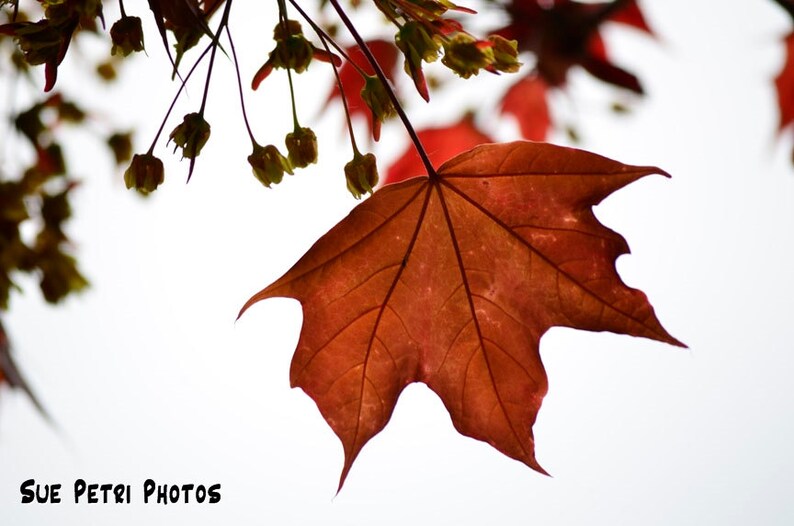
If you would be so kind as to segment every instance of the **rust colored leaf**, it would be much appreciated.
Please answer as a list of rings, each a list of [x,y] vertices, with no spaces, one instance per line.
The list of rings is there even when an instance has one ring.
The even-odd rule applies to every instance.
[[[665,172],[653,167],[628,166],[588,152],[541,143],[519,142],[480,146],[443,164],[434,178],[422,177],[383,187],[323,236],[284,276],[251,298],[240,313],[262,299],[287,296],[301,301],[305,320],[290,371],[291,386],[300,387],[311,397],[344,446],[345,456],[340,488],[362,446],[388,423],[400,392],[411,382],[424,382],[442,399],[458,432],[489,443],[503,453],[543,473],[536,459],[532,427],[547,389],[547,380],[538,349],[540,337],[553,325],[639,336],[682,346],[661,326],[644,294],[623,284],[614,267],[616,257],[629,251],[623,237],[598,223],[591,208],[616,190],[648,174]]]
[[[474,123],[472,116],[465,116],[461,121],[450,126],[426,129],[417,132],[420,141],[426,150],[430,160],[435,168],[456,155],[479,145],[495,141],[478,129]],[[424,174],[425,168],[413,145],[409,144],[405,152],[388,169],[382,184],[391,184]]]
[[[516,82],[507,92],[502,100],[501,107],[502,113],[512,114],[517,120],[521,134],[526,139],[536,141],[545,140],[551,126],[551,119],[546,99],[548,88],[544,80],[537,75],[530,75]]]

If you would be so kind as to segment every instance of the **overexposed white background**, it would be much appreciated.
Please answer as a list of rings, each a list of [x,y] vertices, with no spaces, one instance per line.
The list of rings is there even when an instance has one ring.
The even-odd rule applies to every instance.
[[[282,274],[308,247],[356,204],[344,187],[342,167],[351,155],[338,108],[318,118],[331,78],[329,70],[314,64],[306,75],[295,77],[301,121],[319,132],[321,162],[268,191],[254,179],[245,160],[250,151],[240,118],[231,64],[219,54],[207,115],[214,132],[189,185],[184,184],[188,163],[178,163],[161,144],[157,152],[166,162],[167,182],[147,201],[125,190],[119,174],[87,134],[70,143],[68,152],[83,183],[75,195],[75,219],[68,225],[91,289],[55,308],[43,305],[33,280],[21,280],[25,290],[4,319],[14,343],[16,359],[57,424],[50,427],[21,393],[0,391],[0,523],[12,525],[71,524],[500,524],[784,525],[794,522],[794,322],[794,171],[791,134],[776,135],[778,118],[773,80],[784,59],[782,40],[792,23],[772,1],[691,2],[646,0],[640,3],[658,38],[612,26],[606,36],[616,62],[639,74],[648,92],[625,117],[607,111],[618,93],[582,75],[573,75],[568,94],[553,97],[558,122],[577,124],[584,148],[628,163],[660,165],[674,178],[648,177],[613,195],[597,208],[599,219],[625,236],[633,252],[617,261],[625,283],[646,291],[663,324],[688,350],[625,336],[553,328],[540,343],[551,386],[535,428],[538,460],[554,477],[542,476],[484,444],[456,434],[439,399],[420,383],[406,389],[387,428],[364,448],[339,495],[334,496],[343,459],[341,446],[308,397],[288,385],[289,362],[301,327],[300,306],[280,298],[258,304],[235,323],[236,313],[248,297]],[[147,26],[147,58],[138,56],[124,71],[118,93],[91,87],[79,65],[64,64],[58,86],[107,109],[102,117],[139,127],[137,151],[145,151],[175,90],[157,33]],[[19,484],[30,477],[42,483],[62,483],[67,502],[74,479],[133,485],[133,505],[19,504]],[[456,121],[465,106],[494,106],[509,79],[491,76],[436,92],[429,110],[410,95],[408,109],[419,126]],[[247,101],[258,141],[279,143],[291,127],[284,73],[276,71]],[[231,23],[247,80],[269,52],[274,6],[236,6]],[[218,505],[143,505],[141,487],[148,477],[160,483],[223,484]],[[381,168],[404,148],[404,135],[396,124],[385,130],[380,146]],[[197,76],[166,129],[199,106],[203,82]],[[511,127],[480,122],[500,139],[510,139]]]

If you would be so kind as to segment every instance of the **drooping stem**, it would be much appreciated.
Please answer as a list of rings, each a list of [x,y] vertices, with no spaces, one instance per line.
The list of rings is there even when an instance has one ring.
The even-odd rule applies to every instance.
[[[208,67],[208,71],[199,114],[203,116],[208,96],[209,87],[213,69],[216,53],[219,46],[219,39],[224,27],[227,26],[232,0],[227,0],[224,9],[221,20],[212,45],[210,60]]]
[[[336,64],[331,59],[331,64],[340,93],[340,95],[345,113],[348,130],[352,148],[355,156],[360,154],[355,140],[355,136],[352,124],[352,120],[350,114],[348,102],[342,86],[341,79],[338,72]],[[326,51],[330,54],[330,49],[327,40],[327,36],[323,33],[317,32],[318,36]]]
[[[375,72],[376,75],[382,84],[404,126],[410,137],[414,146],[428,173],[428,176],[432,182],[437,179],[438,175],[427,154],[419,138],[382,69],[363,39],[337,0],[329,0],[344,24],[348,29]]]
[[[297,113],[293,81],[291,73],[291,68],[288,63],[286,67],[290,94],[291,105],[293,120],[293,129],[297,132],[300,127],[298,120]],[[279,0],[278,4],[279,8],[279,23],[285,36],[289,35],[288,18],[287,9],[285,0]]]
[[[179,97],[186,86],[187,82],[194,72],[213,46],[213,44],[209,44],[204,50],[193,65],[186,76],[182,80],[179,88],[171,103],[151,144],[148,153],[152,154],[155,146],[159,138],[170,115],[174,108]]]
[[[252,142],[255,143],[255,139],[253,135],[247,115],[240,71],[236,51],[228,24],[228,22],[225,28],[229,42],[235,68],[239,96],[240,98],[240,104],[244,122],[249,136]]]

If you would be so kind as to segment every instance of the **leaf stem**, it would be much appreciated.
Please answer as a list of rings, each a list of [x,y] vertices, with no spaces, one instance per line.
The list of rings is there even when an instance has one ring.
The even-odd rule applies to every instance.
[[[337,0],[329,0],[344,24],[350,32],[375,72],[376,75],[383,85],[396,111],[409,135],[418,154],[428,173],[428,176],[431,181],[437,181],[438,175],[423,146],[419,138],[382,69],[363,39]]]

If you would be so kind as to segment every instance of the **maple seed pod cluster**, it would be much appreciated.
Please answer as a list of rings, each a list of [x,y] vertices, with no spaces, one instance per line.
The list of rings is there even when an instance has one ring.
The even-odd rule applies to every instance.
[[[111,55],[115,56],[118,53],[125,57],[134,52],[141,52],[144,48],[143,34],[141,18],[133,16],[124,16],[113,24],[110,30],[110,34],[113,45],[111,49]]]
[[[262,184],[269,188],[273,184],[277,184],[281,182],[285,173],[293,174],[292,166],[289,160],[281,154],[277,147],[273,145],[268,145],[263,147],[258,144],[254,144],[253,152],[247,158],[255,176]]]
[[[287,134],[285,141],[288,153],[288,159],[292,166],[296,168],[304,168],[310,164],[316,163],[318,158],[318,149],[317,138],[313,130],[307,127],[298,127],[292,132]]]
[[[125,184],[128,189],[134,188],[139,192],[145,195],[155,190],[164,180],[164,169],[162,161],[150,153],[134,155],[130,165],[124,174],[124,178]]]
[[[347,187],[350,192],[356,199],[360,199],[365,193],[372,193],[379,180],[375,156],[371,152],[364,155],[356,152],[353,159],[345,165],[344,169],[347,183]]]
[[[182,152],[183,158],[193,159],[199,155],[201,150],[208,140],[211,132],[209,122],[208,124],[200,113],[191,113],[184,116],[183,122],[176,127],[169,136],[169,140],[173,140],[176,148],[181,148]]]

